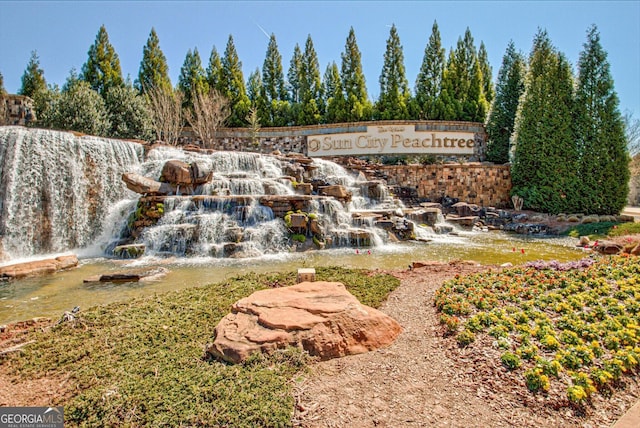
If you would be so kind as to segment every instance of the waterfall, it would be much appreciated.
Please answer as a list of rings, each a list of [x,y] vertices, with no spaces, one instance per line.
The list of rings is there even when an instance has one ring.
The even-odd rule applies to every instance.
[[[377,224],[383,212],[397,213],[402,204],[390,197],[383,183],[368,180],[361,174],[357,176],[335,163],[320,159],[299,161],[295,156],[273,156],[241,152],[192,152],[158,145],[146,153],[141,145],[125,141],[76,135],[67,132],[0,126],[0,260],[73,250],[84,256],[113,255],[114,247],[127,244],[144,244],[146,255],[165,255],[205,257],[250,257],[290,251],[295,246],[300,251],[317,247],[362,246],[384,245],[388,238],[388,231]],[[188,163],[193,183],[175,188],[169,196],[151,194],[143,197],[128,190],[122,179],[123,173],[133,173],[158,181],[168,160]],[[319,195],[316,189],[322,186],[340,191],[333,196]],[[386,227],[394,227],[396,220],[386,219]]]
[[[68,132],[10,126],[0,128],[0,257],[3,250],[6,257],[15,258],[62,251],[89,245],[104,231],[104,222],[115,203],[121,200],[134,197],[121,180],[122,173],[137,168],[143,155],[142,145],[126,141],[86,136],[80,137]]]

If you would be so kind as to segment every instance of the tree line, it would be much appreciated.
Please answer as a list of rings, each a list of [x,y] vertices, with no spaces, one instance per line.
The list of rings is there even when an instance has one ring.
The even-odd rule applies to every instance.
[[[626,203],[629,178],[629,148],[637,151],[638,121],[619,113],[619,102],[597,28],[591,26],[579,57],[576,76],[565,55],[553,46],[545,30],[538,30],[527,58],[509,42],[494,87],[484,43],[476,50],[469,28],[446,57],[435,21],[412,94],[406,77],[402,47],[395,25],[390,28],[380,79],[380,96],[374,103],[368,95],[355,33],[351,27],[339,65],[332,61],[322,75],[310,35],[302,49],[296,44],[286,77],[275,35],[271,34],[262,69],[256,68],[245,81],[231,34],[222,57],[213,46],[206,69],[196,48],[187,52],[176,86],[170,82],[167,63],[154,28],[148,38],[135,82],[123,79],[117,54],[109,41],[105,26],[101,27],[80,74],[73,70],[62,88],[47,84],[34,51],[22,77],[21,94],[33,97],[38,118],[37,126],[71,130],[112,137],[148,139],[155,138],[174,144],[178,141],[183,124],[188,123],[205,146],[213,142],[217,126],[240,127],[283,126],[395,119],[459,120],[485,123],[488,136],[486,160],[497,163],[511,163],[513,194],[522,197],[526,208],[547,212],[619,213]]]
[[[302,48],[296,44],[286,75],[275,35],[270,36],[262,69],[256,68],[245,80],[239,58],[231,34],[221,56],[214,45],[205,67],[197,48],[187,51],[176,86],[171,83],[166,58],[160,46],[158,35],[152,28],[144,48],[137,78],[132,82],[123,78],[117,53],[109,41],[106,28],[102,26],[88,52],[88,57],[80,73],[73,69],[62,88],[47,84],[37,53],[33,52],[23,75],[19,93],[34,98],[38,115],[38,126],[75,130],[104,136],[147,139],[153,137],[166,139],[166,133],[159,132],[157,122],[163,119],[154,117],[150,107],[161,101],[180,105],[179,111],[173,113],[187,123],[196,122],[198,108],[218,111],[224,118],[217,123],[228,127],[285,126],[391,119],[459,120],[483,122],[493,96],[492,73],[484,43],[477,50],[469,28],[459,40],[455,49],[450,49],[448,60],[442,47],[438,24],[434,23],[412,94],[405,72],[403,48],[395,25],[391,27],[379,80],[380,92],[378,101],[370,100],[362,68],[361,56],[353,27],[349,31],[339,65],[333,60],[321,74],[318,58],[310,34]],[[79,117],[70,117],[70,111],[81,105],[85,106]]]

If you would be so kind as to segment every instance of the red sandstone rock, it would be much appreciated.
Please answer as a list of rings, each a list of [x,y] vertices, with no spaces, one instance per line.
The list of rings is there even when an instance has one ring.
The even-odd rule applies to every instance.
[[[70,255],[68,256],[60,256],[53,259],[47,259],[14,264],[0,267],[0,279],[14,279],[40,275],[54,273],[60,270],[67,269],[77,266],[78,260],[75,255]]]
[[[232,313],[224,317],[215,328],[215,341],[206,347],[209,354],[233,363],[240,363],[256,352],[269,352],[289,346],[297,346],[322,359],[328,359],[365,352],[391,344],[401,331],[401,326],[392,318],[373,308],[363,305],[347,291],[343,284],[334,282],[304,282],[293,286],[259,291],[233,304]]]
[[[160,181],[178,185],[191,185],[192,183],[191,167],[187,163],[177,160],[170,160],[165,163],[162,170]]]

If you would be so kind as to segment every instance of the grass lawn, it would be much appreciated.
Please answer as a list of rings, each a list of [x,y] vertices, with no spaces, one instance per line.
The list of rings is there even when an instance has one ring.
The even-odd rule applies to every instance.
[[[66,322],[44,332],[32,333],[36,342],[24,347],[22,352],[6,356],[0,363],[7,364],[12,373],[25,378],[36,378],[48,376],[70,377],[65,397],[55,404],[65,406],[65,421],[68,426],[223,426],[247,427],[264,426],[290,426],[294,408],[291,380],[304,371],[308,360],[306,354],[296,349],[287,349],[268,357],[257,355],[239,366],[204,359],[204,346],[212,340],[213,329],[220,319],[229,312],[231,304],[259,289],[295,284],[296,272],[274,274],[249,274],[212,285],[138,299],[129,302],[98,307],[81,312],[75,322]],[[316,280],[340,281],[364,304],[377,307],[398,284],[399,280],[389,275],[343,268],[317,268]]]

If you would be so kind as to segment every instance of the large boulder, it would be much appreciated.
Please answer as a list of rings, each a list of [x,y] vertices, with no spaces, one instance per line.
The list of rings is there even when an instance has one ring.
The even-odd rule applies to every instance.
[[[191,166],[183,161],[175,160],[170,160],[165,163],[162,170],[160,180],[161,182],[165,182],[177,185],[190,185],[193,183],[192,178]]]
[[[216,327],[214,343],[207,345],[207,352],[215,357],[234,363],[240,363],[256,352],[269,352],[291,346],[299,347],[324,360],[354,354],[362,353],[391,344],[401,331],[401,326],[392,318],[375,309],[361,304],[340,282],[303,282],[293,286],[258,291],[234,304],[231,313],[225,316]]]

